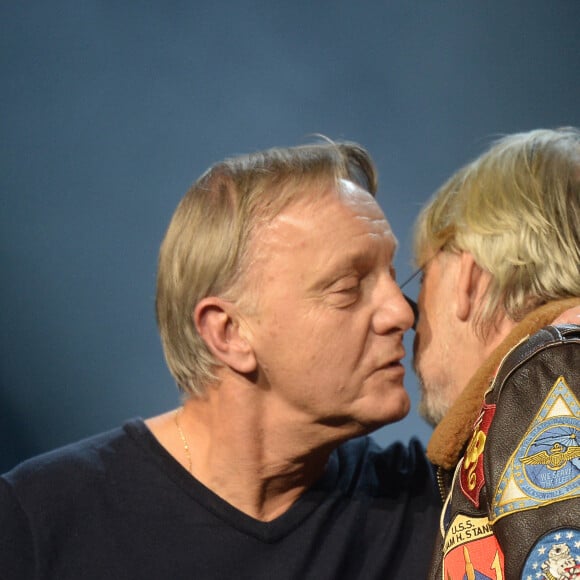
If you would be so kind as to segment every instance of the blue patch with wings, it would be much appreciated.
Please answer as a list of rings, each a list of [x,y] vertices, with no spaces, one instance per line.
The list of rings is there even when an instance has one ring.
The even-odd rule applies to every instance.
[[[539,411],[505,467],[496,490],[492,504],[492,521],[514,512],[538,507],[542,505],[580,496],[580,404],[567,384],[564,377],[559,377],[543,402]]]

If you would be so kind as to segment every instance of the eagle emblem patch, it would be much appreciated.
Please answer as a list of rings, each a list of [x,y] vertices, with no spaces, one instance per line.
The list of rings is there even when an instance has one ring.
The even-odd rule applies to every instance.
[[[510,513],[529,509],[575,497],[580,497],[580,404],[567,384],[564,377],[559,377],[543,402],[539,411],[504,469],[492,501],[492,522]]]

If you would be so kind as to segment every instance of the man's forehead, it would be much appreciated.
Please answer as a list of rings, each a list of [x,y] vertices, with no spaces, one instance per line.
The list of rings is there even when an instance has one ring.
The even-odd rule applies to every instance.
[[[359,208],[366,205],[370,212],[376,215],[375,220],[384,223],[396,247],[398,242],[393,232],[389,222],[386,216],[375,197],[367,191],[362,188],[358,185],[346,179],[339,179],[339,193],[341,200],[350,206],[356,206]]]
[[[360,220],[374,224],[381,230],[388,230],[392,234],[390,225],[376,199],[368,192],[349,180],[341,179],[334,183],[327,184],[319,189],[315,195],[304,195],[291,203],[267,224],[272,231],[288,226],[289,230],[293,229],[311,230],[314,221],[318,224],[314,227],[324,227],[333,231],[334,222],[328,220],[332,218],[347,221]]]
[[[378,205],[374,196],[357,184],[347,179],[339,179],[336,188],[337,193],[341,201],[347,205],[351,205],[365,203],[373,206]]]
[[[389,253],[395,253],[397,241],[382,211],[371,194],[350,182],[343,180],[314,197],[304,198],[288,206],[273,219],[259,227],[254,240],[258,244],[253,247],[257,254],[264,256],[270,254],[309,248],[321,256],[326,255],[330,260],[334,253],[340,253],[345,259],[349,254],[368,251],[373,240],[382,239],[391,246]]]

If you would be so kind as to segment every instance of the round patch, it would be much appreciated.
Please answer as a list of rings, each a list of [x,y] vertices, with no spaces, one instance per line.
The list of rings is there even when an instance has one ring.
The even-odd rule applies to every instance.
[[[559,580],[580,578],[580,530],[572,529],[560,529],[545,535],[535,544],[526,561],[521,576],[522,580]]]
[[[532,498],[545,501],[559,496],[566,495],[577,489],[580,478],[580,424],[576,418],[566,417],[558,417],[546,421],[531,431],[522,444],[521,449],[523,453],[514,461],[514,472],[522,490]]]

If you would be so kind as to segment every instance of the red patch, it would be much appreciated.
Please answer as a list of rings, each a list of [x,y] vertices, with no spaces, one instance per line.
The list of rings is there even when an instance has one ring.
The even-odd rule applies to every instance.
[[[473,435],[461,463],[460,480],[461,489],[466,497],[473,503],[476,508],[479,508],[479,500],[480,492],[484,484],[483,461],[483,453],[488,432],[495,413],[496,405],[484,405],[481,413],[475,424]]]
[[[483,579],[498,580],[505,578],[503,553],[489,525],[487,518],[473,518],[459,514],[452,523],[445,538],[443,569],[443,579],[448,580]]]
[[[480,578],[484,578],[492,580],[499,580],[504,578],[504,559],[503,554],[494,536],[491,536],[486,538],[462,545],[452,550],[445,556],[443,577],[447,580],[460,580]]]

